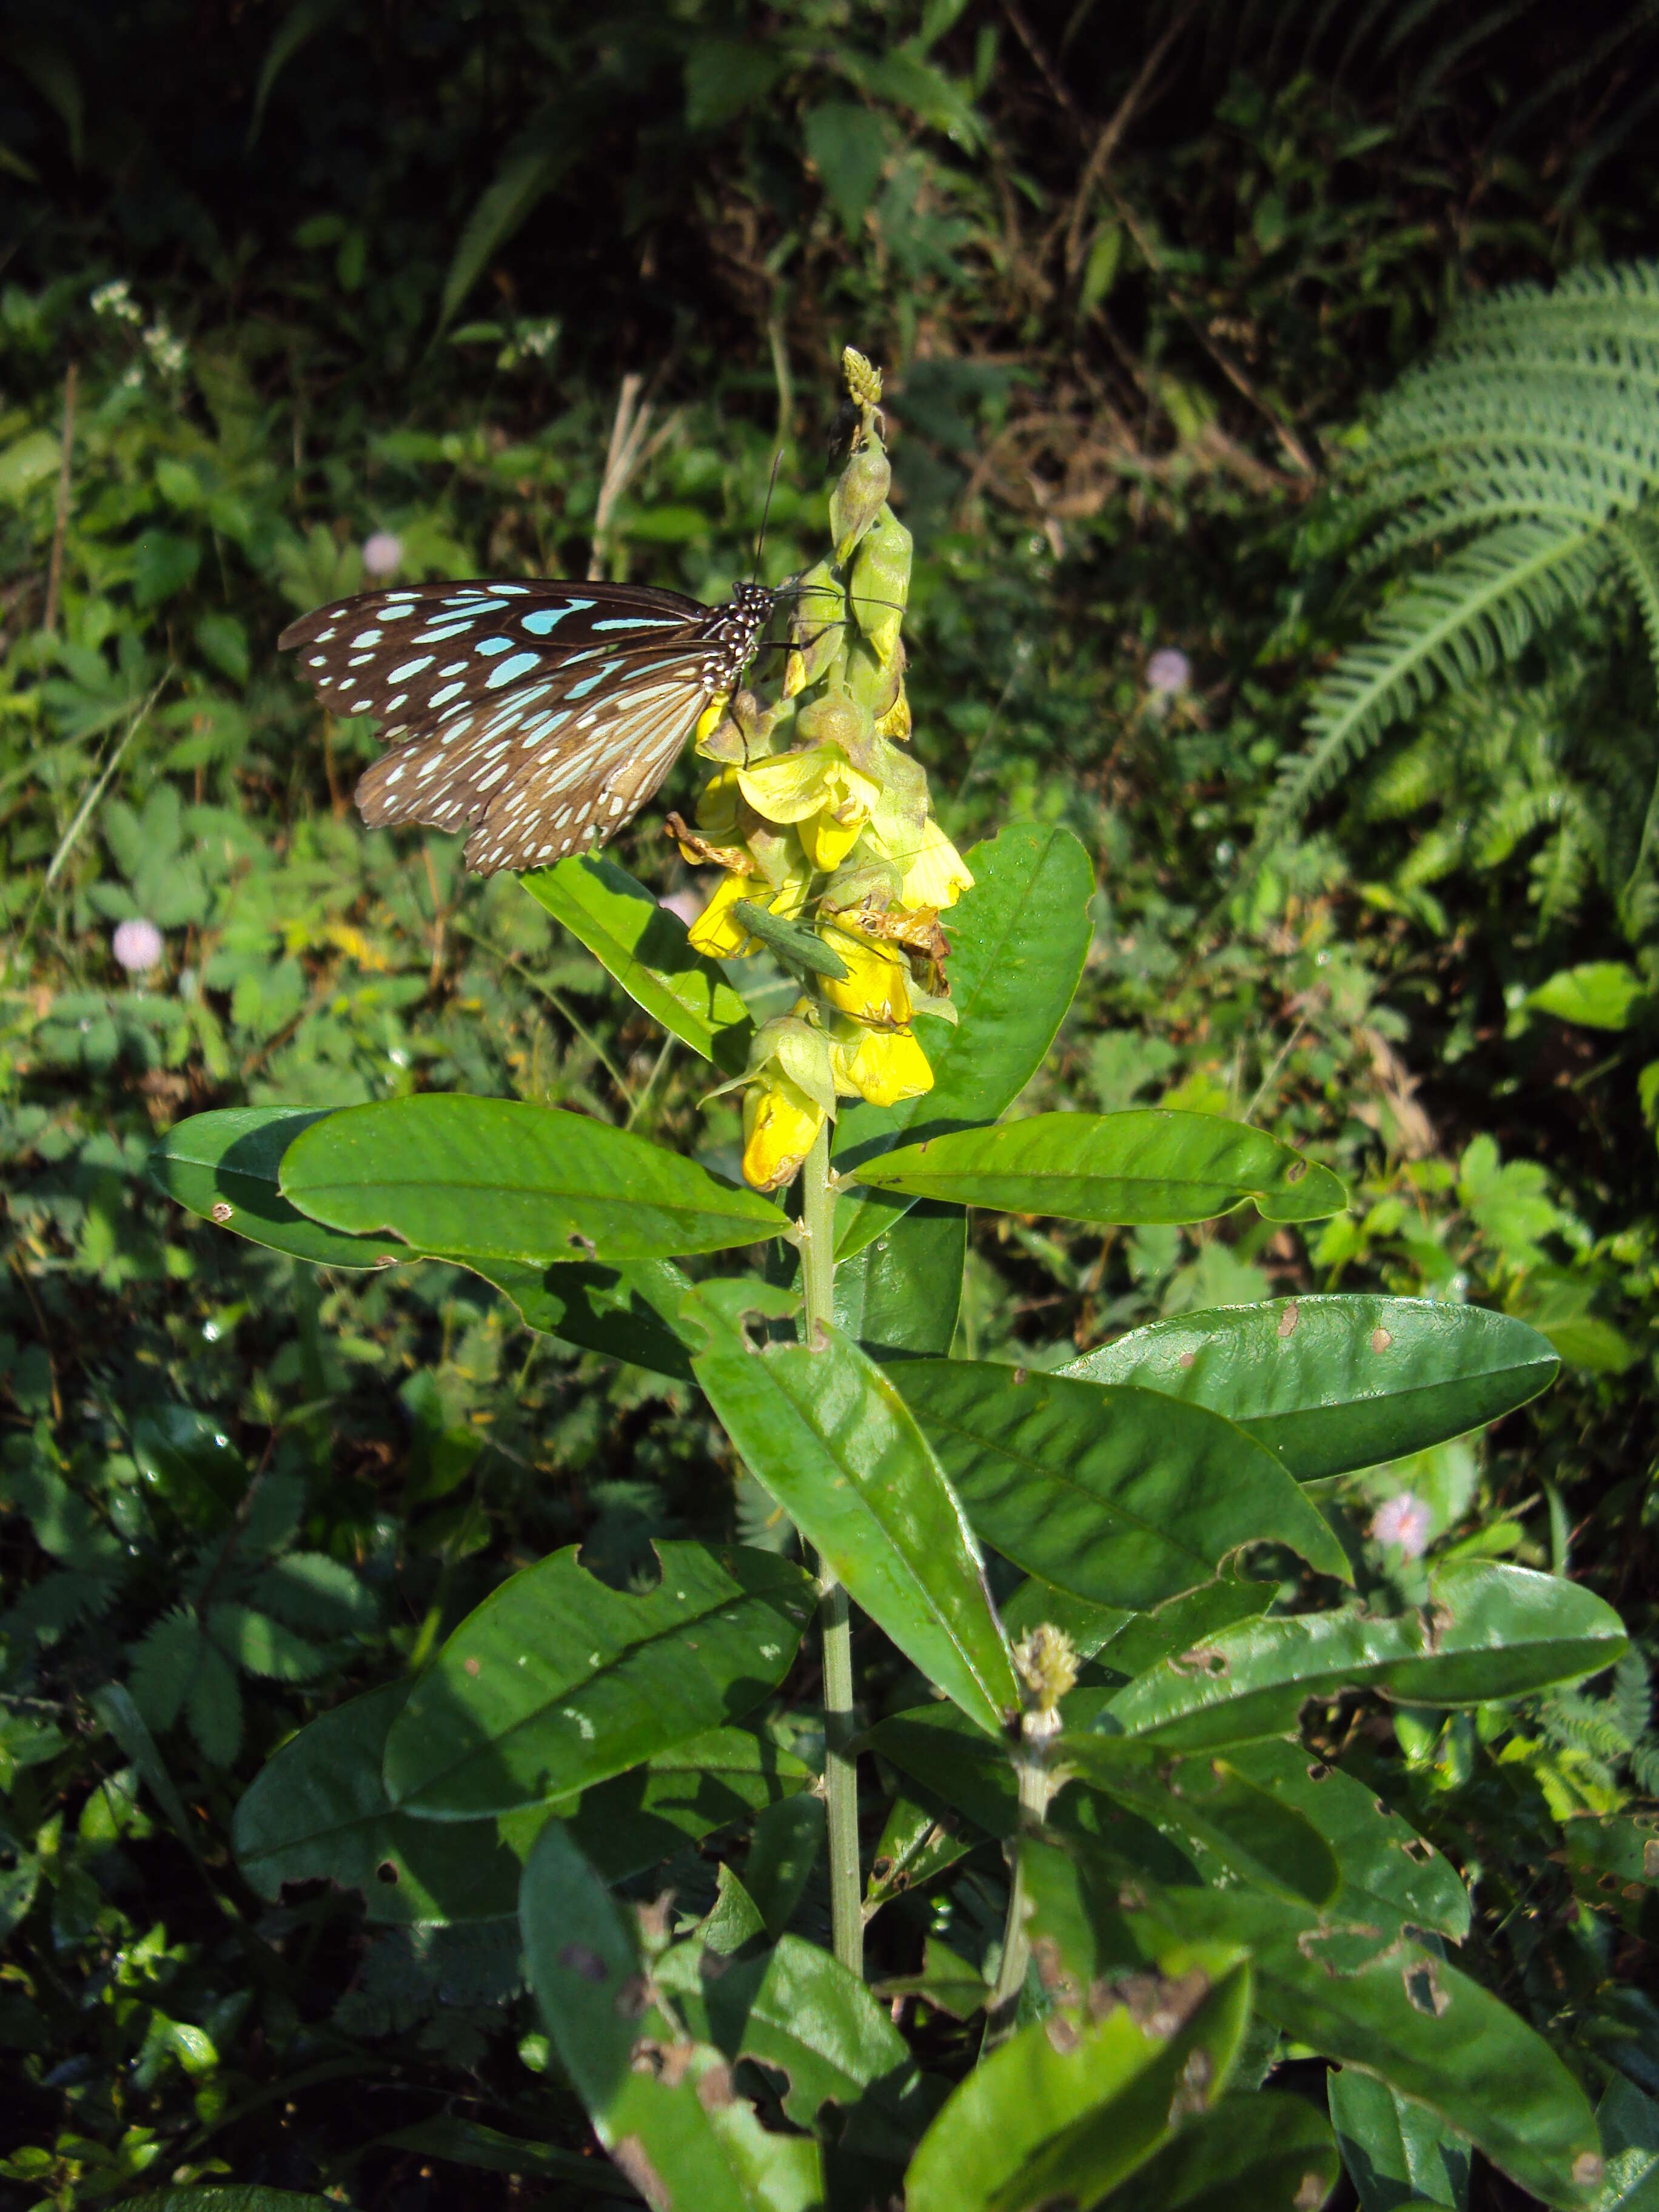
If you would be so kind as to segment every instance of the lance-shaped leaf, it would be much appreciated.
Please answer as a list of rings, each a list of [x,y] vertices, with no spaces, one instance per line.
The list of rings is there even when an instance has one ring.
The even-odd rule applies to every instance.
[[[1140,1978],[1121,2002],[1103,1992],[1099,2006],[1066,2006],[1021,2029],[967,2076],[941,2109],[917,2151],[906,2179],[906,2212],[1028,2212],[1055,2202],[1092,2205],[1160,2150],[1182,2123],[1206,2112],[1225,2086],[1249,2013],[1249,1971],[1219,1948],[1196,1947],[1178,1972]]]
[[[1339,2150],[1329,2124],[1306,2100],[1293,2094],[1230,2094],[1201,2118],[1182,2128],[1166,2148],[1121,2185],[1110,2199],[1111,2212],[1317,2212],[1335,2185],[1340,2171]]]
[[[754,1192],[724,1185],[696,1163],[581,1115],[511,1101],[428,1094],[343,1110],[301,1134],[282,1158],[283,1195],[314,1220],[356,1233],[386,1231],[423,1250],[471,1260],[552,1262],[578,1258],[608,1264],[745,1245],[787,1231],[781,1212]]]
[[[349,1701],[311,1723],[279,1749],[237,1803],[233,1844],[243,1875],[259,1895],[276,1900],[284,1883],[323,1879],[362,1893],[371,1922],[439,1925],[514,1915],[524,1862],[550,1810],[562,1813],[579,1843],[608,1880],[619,1880],[653,1865],[682,1845],[808,1787],[813,1776],[803,1763],[747,1729],[716,1729],[659,1753],[653,1761],[574,1797],[495,1820],[452,1823],[418,1820],[394,1807],[384,1789],[382,1769],[386,1735],[413,1686],[403,1680]]]
[[[671,1032],[730,1074],[742,1072],[753,1024],[746,1006],[718,964],[692,948],[685,924],[656,899],[646,887],[609,859],[576,855],[521,878],[525,889],[592,953],[635,1000]]]
[[[1236,1944],[1251,1957],[1258,2013],[1317,2053],[1358,2065],[1422,2105],[1546,2203],[1586,2211],[1601,2172],[1593,2116],[1581,2087],[1542,2037],[1498,1999],[1431,1951],[1403,1938],[1381,1950],[1356,1951],[1354,1929],[1340,1905],[1322,1918],[1252,1888],[1167,1887],[1135,1873],[1127,1888],[1109,1834],[1104,1845],[1072,1839],[1022,1842],[1021,1869],[1030,1903],[1032,1950],[1051,1985],[1084,1988],[1136,1957],[1165,1972],[1197,1942]]]
[[[728,2062],[713,2045],[691,2039],[646,1969],[631,1910],[613,1899],[556,1820],[544,1829],[526,1869],[520,1908],[528,1978],[544,2021],[603,2146],[649,2206],[699,2212],[805,2212],[823,2203],[820,2152],[813,2138],[763,2130],[752,2106],[735,2092]]]
[[[1334,1917],[1376,1924],[1379,1945],[1395,1941],[1405,1929],[1427,1929],[1461,1943],[1469,1932],[1470,1909],[1468,1892],[1449,1863],[1375,1790],[1334,1765],[1315,1759],[1300,1742],[1273,1738],[1234,1747],[1228,1753],[1227,1765],[1308,1820],[1327,1841],[1341,1871],[1341,1885],[1333,1909]]]
[[[1617,1613],[1592,1592],[1559,1577],[1512,1566],[1471,1561],[1452,1563],[1430,1576],[1430,1604],[1395,1616],[1373,1617],[1356,1608],[1247,1622],[1160,1663],[1114,1694],[1102,1724],[1188,1749],[1291,1732],[1304,1700],[1349,1687],[1376,1690],[1401,1701],[1449,1706],[1518,1698],[1540,1687],[1595,1673],[1622,1656],[1628,1639]]]
[[[1408,2205],[1438,2206],[1459,2212],[1467,2205],[1471,2160],[1468,2143],[1451,2135],[1428,2108],[1402,2098],[1383,2081],[1351,2064],[1331,2070],[1327,2078],[1328,2106],[1338,2134],[1342,2157],[1359,2198],[1360,2212],[1400,2212]]]
[[[1332,1850],[1310,1820],[1221,1759],[1172,1758],[1131,1739],[1099,1735],[1075,1727],[1060,1738],[1052,1755],[1054,1769],[1133,1813],[1159,1835],[1179,1839],[1243,1879],[1316,1905],[1336,1894],[1340,1871]],[[994,1836],[1005,1840],[1018,1832],[1020,1820],[1013,1770],[1006,1754],[970,1735],[962,1719],[940,1707],[924,1707],[890,1717],[866,1733],[865,1743]],[[1067,1787],[1056,1799],[1049,1817],[1062,1830],[1096,1834],[1114,1818],[1109,1810],[1090,1809],[1081,1792]],[[1168,1850],[1159,1855],[1166,1869],[1172,1866]]]
[[[996,1733],[1020,1702],[1008,1648],[985,1585],[981,1563],[963,1510],[890,1376],[832,1327],[817,1351],[789,1340],[754,1345],[743,1327],[749,1313],[778,1320],[795,1312],[794,1297],[751,1280],[707,1283],[684,1302],[684,1317],[706,1332],[707,1347],[694,1358],[694,1370],[718,1416],[746,1462],[860,1605],[916,1665],[983,1729]]]
[[[656,1547],[662,1577],[648,1592],[617,1591],[580,1567],[574,1546],[513,1577],[456,1627],[388,1734],[383,1773],[393,1804],[428,1820],[468,1820],[583,1790],[754,1707],[787,1673],[812,1607],[812,1583],[793,1563],[757,1550],[665,1542]]]
[[[1060,1371],[1104,1384],[1136,1384],[1224,1414],[1276,1454],[1299,1480],[1331,1475],[1398,1458],[1498,1419],[1548,1387],[1560,1364],[1548,1340],[1519,1320],[1490,1310],[1435,1301],[1365,1295],[1310,1296],[1191,1314],[1150,1324],[1073,1362]]]
[[[956,1026],[919,1014],[916,1030],[934,1074],[933,1088],[922,1097],[885,1109],[861,1103],[843,1109],[836,1127],[836,1165],[852,1170],[915,1133],[992,1122],[1011,1105],[1045,1057],[1076,988],[1091,933],[1087,910],[1095,889],[1093,866],[1078,839],[1063,829],[1019,826],[974,847],[966,857],[975,883],[940,919],[951,945],[949,975]],[[865,1188],[852,1194],[838,1210],[837,1250],[843,1258],[857,1252],[890,1224],[910,1201],[901,1195]]]
[[[896,1355],[912,1357],[948,1353],[955,1333],[962,1295],[966,1244],[966,1214],[959,1208],[918,1206],[896,1218],[836,1270],[835,1317],[836,1324],[879,1360]]]
[[[690,1380],[690,1352],[672,1323],[689,1284],[685,1275],[668,1260],[635,1261],[611,1268],[579,1261],[543,1267],[499,1260],[473,1266],[473,1270],[509,1297],[529,1328],[678,1379]]]
[[[310,1218],[280,1194],[279,1166],[289,1145],[327,1114],[283,1107],[231,1108],[194,1116],[166,1133],[150,1152],[147,1172],[158,1188],[193,1213],[253,1241],[309,1261],[363,1269],[416,1256],[382,1237],[350,1235]]]
[[[1143,1610],[1213,1578],[1222,1562],[1253,1541],[1286,1544],[1321,1572],[1351,1582],[1352,1570],[1329,1527],[1273,1455],[1216,1414],[1134,1387],[1113,1388],[989,1362],[924,1360],[896,1364],[891,1374],[939,1456],[980,1538],[1026,1571],[1097,1605]]]
[[[1105,1224],[1188,1223],[1213,1218],[1252,1199],[1265,1218],[1287,1222],[1310,1221],[1342,1210],[1346,1198],[1338,1177],[1258,1130],[1202,1114],[1149,1109],[1103,1115],[1052,1112],[1002,1126],[942,1134],[861,1162],[853,1171],[865,1183],[917,1197]]]

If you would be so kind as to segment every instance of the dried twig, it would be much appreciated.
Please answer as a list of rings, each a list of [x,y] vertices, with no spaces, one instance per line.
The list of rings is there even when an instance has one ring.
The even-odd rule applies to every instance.
[[[678,427],[678,414],[669,416],[648,439],[647,433],[653,410],[650,399],[641,398],[645,380],[640,374],[629,371],[623,379],[596,508],[588,578],[596,580],[603,576],[611,521],[631,481]]]
[[[58,611],[64,555],[70,506],[73,445],[78,382],[78,364],[71,360],[65,370],[61,453],[53,535],[50,554],[42,629],[50,635],[56,629]]]

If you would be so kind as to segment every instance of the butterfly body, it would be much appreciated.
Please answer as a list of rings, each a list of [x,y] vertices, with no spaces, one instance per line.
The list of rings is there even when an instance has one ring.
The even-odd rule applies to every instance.
[[[729,604],[713,609],[678,592],[614,583],[477,581],[434,584],[367,593],[319,609],[286,629],[278,644],[296,650],[321,704],[337,715],[376,715],[389,750],[359,779],[356,801],[371,827],[414,822],[449,830],[470,828],[465,859],[479,873],[539,867],[604,842],[625,825],[658,788],[704,710],[732,692],[771,616],[778,594],[759,584],[738,584]]]

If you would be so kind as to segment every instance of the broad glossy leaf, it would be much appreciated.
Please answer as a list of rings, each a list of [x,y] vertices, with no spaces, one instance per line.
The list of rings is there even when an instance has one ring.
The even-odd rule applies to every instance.
[[[542,1832],[526,1869],[520,1911],[529,1981],[545,2025],[605,2149],[648,2203],[698,2212],[804,2212],[823,2203],[823,2179],[818,2147],[811,2136],[772,2135],[762,2129],[751,2106],[735,2094],[727,2060],[711,2045],[686,2039],[651,1996],[631,1912],[614,1899],[556,1820]]]
[[[1249,2011],[1249,1970],[1200,1950],[1180,1971],[1103,2008],[1066,2007],[1024,2027],[978,2065],[945,2104],[918,2149],[906,2180],[906,2212],[1031,2212],[1054,2201],[1093,2205],[1163,2148],[1181,2122],[1200,2114],[1218,2097],[1234,2061]]]
[[[1189,1223],[1216,1218],[1253,1199],[1263,1217],[1273,1221],[1304,1222],[1340,1212],[1347,1201],[1338,1177],[1258,1130],[1202,1114],[1146,1109],[1105,1115],[1052,1112],[1001,1125],[939,1135],[862,1162],[854,1171],[865,1183],[911,1195],[1020,1213],[1109,1224]]]
[[[994,1363],[927,1360],[896,1364],[892,1376],[927,1437],[981,1539],[1024,1569],[1095,1604],[1143,1610],[1213,1578],[1222,1562],[1254,1541],[1285,1543],[1320,1571],[1351,1582],[1348,1559],[1328,1524],[1276,1458],[1218,1415],[1142,1389],[1113,1388]]]
[[[920,1796],[902,1787],[891,1803],[872,1857],[866,1889],[865,1914],[866,1923],[878,1908],[912,1887],[920,1887],[962,1858],[983,1838],[965,1823],[958,1813],[929,1793]]]
[[[1046,1623],[1065,1632],[1081,1659],[1093,1658],[1137,1616],[1128,1608],[1094,1605],[1037,1575],[1028,1575],[1000,1610],[1006,1632],[1015,1644],[1039,1625]]]
[[[893,1220],[874,1239],[838,1266],[835,1283],[835,1318],[837,1325],[878,1360],[894,1355],[921,1356],[947,1353],[954,1337],[962,1294],[966,1243],[966,1214],[959,1208],[920,1205]]]
[[[1624,2076],[1615,2074],[1598,2104],[1596,2117],[1606,2161],[1604,2187],[1595,2201],[1593,2212],[1656,2212],[1659,2205],[1659,2106]]]
[[[708,1342],[692,1363],[698,1380],[743,1458],[865,1611],[918,1667],[982,1728],[994,1733],[1020,1702],[1008,1649],[984,1583],[981,1564],[962,1509],[888,1372],[833,1327],[817,1352],[790,1340],[755,1346],[744,1331],[745,1314],[780,1319],[795,1311],[794,1297],[750,1279],[706,1283],[684,1302],[684,1319],[703,1331]]]
[[[1429,2109],[1455,2134],[1466,2136],[1512,2178],[1553,2206],[1585,2209],[1601,2174],[1593,2117],[1581,2088],[1543,2038],[1491,1993],[1430,1951],[1404,1939],[1377,1951],[1372,1929],[1355,1930],[1339,1902],[1323,1918],[1251,1888],[1166,1887],[1138,1875],[1128,1893],[1109,1838],[1107,1850],[1088,1842],[1022,1844],[1034,1955],[1085,1988],[1096,1975],[1136,1955],[1166,1970],[1195,1942],[1229,1943],[1247,1948],[1254,1968],[1255,2007],[1264,2018],[1318,2053],[1364,2068]]]
[[[1101,1670],[1129,1680],[1174,1654],[1184,1652],[1242,1621],[1255,1619],[1266,1613],[1277,1593],[1277,1584],[1225,1575],[1149,1611],[1131,1613],[1121,1628],[1097,1648],[1096,1656]]]
[[[1431,1930],[1459,1943],[1468,1935],[1470,1911],[1468,1892],[1447,1859],[1374,1791],[1339,1767],[1314,1759],[1299,1742],[1269,1739],[1235,1747],[1228,1753],[1229,1766],[1310,1822],[1332,1848],[1343,1878],[1333,1911],[1346,1920],[1376,1923],[1380,1944],[1395,1941],[1405,1927]]]
[[[382,1237],[349,1235],[309,1218],[280,1194],[279,1164],[290,1143],[328,1114],[281,1107],[228,1109],[197,1115],[175,1126],[161,1139],[149,1154],[147,1172],[159,1188],[188,1210],[254,1242],[318,1263],[366,1269],[416,1256]]]
[[[1383,2081],[1351,2065],[1333,2069],[1327,2077],[1328,2100],[1345,2165],[1358,2196],[1361,2212],[1399,2212],[1411,2204],[1434,2205],[1461,2212],[1468,2201],[1470,2159],[1468,2143],[1449,2134],[1427,2107],[1403,2100]]]
[[[1012,1103],[1046,1055],[1077,985],[1091,933],[1087,909],[1096,888],[1092,865],[1079,841],[1066,830],[1021,825],[974,847],[966,857],[976,882],[941,919],[951,947],[949,972],[956,1026],[921,1014],[916,1028],[935,1077],[933,1091],[889,1109],[860,1103],[843,1110],[838,1122],[834,1158],[838,1169],[855,1168],[911,1134],[993,1122]],[[851,1194],[838,1209],[837,1251],[842,1258],[855,1253],[903,1212],[909,1200],[866,1188]]]
[[[798,2126],[813,2128],[826,2106],[837,2106],[836,2133],[862,2155],[904,2160],[923,2130],[933,2107],[916,2063],[886,2009],[863,1983],[826,1951],[794,1936],[784,1935],[772,1949],[735,1961],[714,1977],[700,1945],[687,1943],[665,1960],[659,1977],[695,2034],[716,2045],[732,2061],[746,2058],[783,2073],[783,2111]]]
[[[573,1839],[605,1881],[615,1883],[647,1870],[690,1842],[738,1824],[811,1790],[817,1777],[805,1764],[750,1729],[719,1728],[661,1751],[647,1766],[635,1768],[584,1792],[578,1804],[558,1808]],[[535,1810],[503,1816],[500,1825],[504,1839],[525,1854],[539,1827]],[[520,1846],[520,1825],[531,1824]]]
[[[569,1343],[679,1379],[690,1380],[690,1350],[665,1316],[675,1312],[689,1285],[687,1278],[667,1260],[633,1261],[612,1268],[579,1261],[544,1267],[497,1260],[472,1268],[510,1298],[528,1328]]]
[[[1560,1364],[1547,1340],[1520,1321],[1491,1310],[1428,1300],[1340,1294],[1287,1299],[1181,1316],[1140,1328],[1070,1364],[1061,1372],[1104,1384],[1137,1384],[1224,1414],[1276,1454],[1299,1480],[1331,1475],[1406,1455],[1500,1418],[1548,1387]]]
[[[609,859],[574,855],[550,869],[521,877],[524,888],[592,952],[636,1002],[674,1035],[731,1074],[742,1072],[753,1024],[746,1006],[716,962],[698,954],[690,944],[687,926],[630,875]]]
[[[695,1162],[583,1115],[519,1102],[433,1094],[357,1107],[328,1116],[291,1145],[281,1161],[282,1193],[311,1218],[352,1232],[387,1231],[421,1249],[471,1260],[552,1262],[576,1257],[606,1264],[752,1244],[787,1229],[781,1212],[755,1193],[723,1185]]]
[[[1430,1576],[1431,1606],[1390,1617],[1370,1617],[1357,1607],[1242,1624],[1161,1663],[1115,1694],[1106,1710],[1109,1724],[1188,1749],[1289,1733],[1304,1700],[1346,1687],[1370,1688],[1407,1703],[1455,1705],[1516,1698],[1553,1683],[1577,1680],[1615,1662],[1627,1646],[1619,1615],[1590,1591],[1559,1577],[1508,1565],[1468,1560],[1448,1565]]]
[[[1329,2123],[1304,2099],[1291,2094],[1225,2095],[1204,2118],[1183,2128],[1164,2149],[1113,2193],[1109,2212],[1318,2212],[1337,2181],[1341,2166]]]
[[[785,1675],[812,1609],[812,1583],[798,1566],[769,1553],[689,1543],[659,1543],[660,1583],[647,1593],[617,1592],[580,1566],[574,1546],[513,1577],[455,1628],[388,1735],[383,1772],[392,1803],[428,1820],[469,1820],[585,1789],[754,1707]]]

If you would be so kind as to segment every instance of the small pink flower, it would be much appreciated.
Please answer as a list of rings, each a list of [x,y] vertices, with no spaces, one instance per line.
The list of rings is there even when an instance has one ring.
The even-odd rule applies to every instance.
[[[152,921],[143,918],[129,918],[118,923],[112,934],[112,949],[114,958],[128,973],[139,974],[152,970],[161,963],[164,954],[164,943],[161,932]]]
[[[1431,1518],[1428,1504],[1407,1490],[1388,1498],[1379,1507],[1371,1523],[1371,1535],[1382,1545],[1397,1547],[1407,1560],[1419,1558],[1425,1549],[1431,1532]]]
[[[378,578],[388,576],[396,571],[403,560],[404,550],[400,538],[390,532],[378,531],[372,534],[364,544],[362,556],[365,571],[369,576]]]
[[[1164,647],[1153,653],[1147,665],[1145,680],[1154,693],[1172,696],[1185,690],[1191,683],[1191,664],[1187,655],[1178,648]]]

